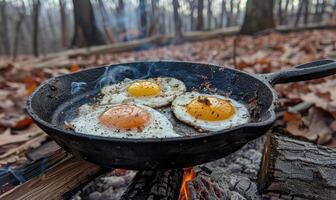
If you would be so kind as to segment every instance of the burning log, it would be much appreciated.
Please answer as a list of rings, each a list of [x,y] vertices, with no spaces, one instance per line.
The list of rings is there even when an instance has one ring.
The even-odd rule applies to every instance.
[[[135,200],[142,199],[140,200],[151,199],[165,199],[174,200],[179,198],[179,190],[181,186],[183,171],[182,169],[174,169],[176,170],[156,171],[139,171],[136,175],[131,184],[127,189],[120,199],[123,200]]]
[[[312,199],[333,199],[336,195],[336,180],[334,175],[336,174],[336,150],[306,142],[297,140],[283,136],[277,135],[269,135],[265,144],[261,166],[258,179],[258,188],[260,192],[273,192],[287,195]]]

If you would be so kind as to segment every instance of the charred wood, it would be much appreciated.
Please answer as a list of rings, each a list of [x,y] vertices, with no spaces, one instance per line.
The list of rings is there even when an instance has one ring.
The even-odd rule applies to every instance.
[[[158,199],[177,200],[179,196],[180,189],[183,176],[183,169],[174,169],[176,170],[156,171],[139,171],[136,175],[131,184],[127,189],[121,198],[121,200],[127,200]]]

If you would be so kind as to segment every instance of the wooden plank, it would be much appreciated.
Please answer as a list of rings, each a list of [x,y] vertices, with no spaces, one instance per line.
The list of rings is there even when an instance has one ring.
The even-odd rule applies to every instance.
[[[103,171],[101,167],[88,162],[86,162],[74,157],[72,157],[56,165],[48,170],[42,175],[34,178],[24,183],[1,195],[0,199],[6,200],[10,200],[14,199],[18,200],[23,199],[27,199],[31,200],[36,199],[40,200],[43,199],[62,199],[64,193],[77,187],[93,179],[91,178],[97,176]]]
[[[13,188],[19,184],[24,182],[43,173],[48,169],[70,156],[65,151],[61,149],[57,149],[57,150],[49,154],[35,160],[22,166],[12,169],[13,168],[8,168],[5,172],[0,175],[0,194],[5,192]]]

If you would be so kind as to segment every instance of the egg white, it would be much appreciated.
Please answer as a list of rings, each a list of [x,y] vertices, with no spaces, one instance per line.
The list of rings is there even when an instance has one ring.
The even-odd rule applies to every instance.
[[[228,98],[218,95],[201,94],[196,92],[189,92],[177,97],[172,103],[172,108],[173,112],[177,119],[189,125],[203,130],[212,131],[217,131],[234,127],[248,122],[249,118],[249,113],[247,108],[242,104],[230,98]],[[217,121],[208,121],[196,118],[188,113],[186,107],[191,101],[195,99],[200,96],[215,97],[221,99],[230,100],[236,109],[236,113],[230,118],[225,120]]]
[[[92,135],[109,137],[126,138],[159,138],[174,137],[178,137],[181,135],[176,134],[171,123],[164,115],[157,111],[149,107],[141,105],[135,104],[131,104],[143,109],[150,114],[150,121],[140,132],[137,130],[123,130],[113,129],[101,124],[99,120],[99,116],[105,111],[111,107],[111,105],[103,105],[105,106],[83,104],[78,110],[78,116],[68,123],[73,127],[74,131],[85,134]]]
[[[140,80],[124,79],[122,82],[104,87],[101,91],[103,97],[100,101],[100,104],[104,105],[105,104],[116,104],[132,102],[144,105],[155,108],[164,106],[170,104],[175,98],[177,96],[184,93],[186,91],[186,87],[183,82],[177,79],[168,77],[159,77],[155,78],[144,79],[153,82],[159,85],[161,89],[161,93],[156,96],[148,96],[138,97],[129,95],[127,90],[130,85]]]

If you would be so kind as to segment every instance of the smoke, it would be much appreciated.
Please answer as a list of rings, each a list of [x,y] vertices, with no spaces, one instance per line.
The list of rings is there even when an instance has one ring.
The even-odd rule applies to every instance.
[[[135,80],[139,79],[143,79],[148,77],[152,75],[155,69],[154,70],[155,63],[150,63],[152,64],[147,63],[150,65],[145,68],[146,69],[136,66],[120,65],[113,67],[105,67],[105,71],[104,72],[98,79],[94,81],[94,88],[97,89],[101,89],[106,86],[116,83],[123,80],[123,79],[128,78]],[[88,88],[88,83],[84,82],[72,82],[71,85],[71,95],[75,95],[83,92],[87,90]]]
[[[82,82],[72,82],[71,85],[71,95],[74,95],[79,93],[83,91],[85,91],[87,84],[88,83]]]

